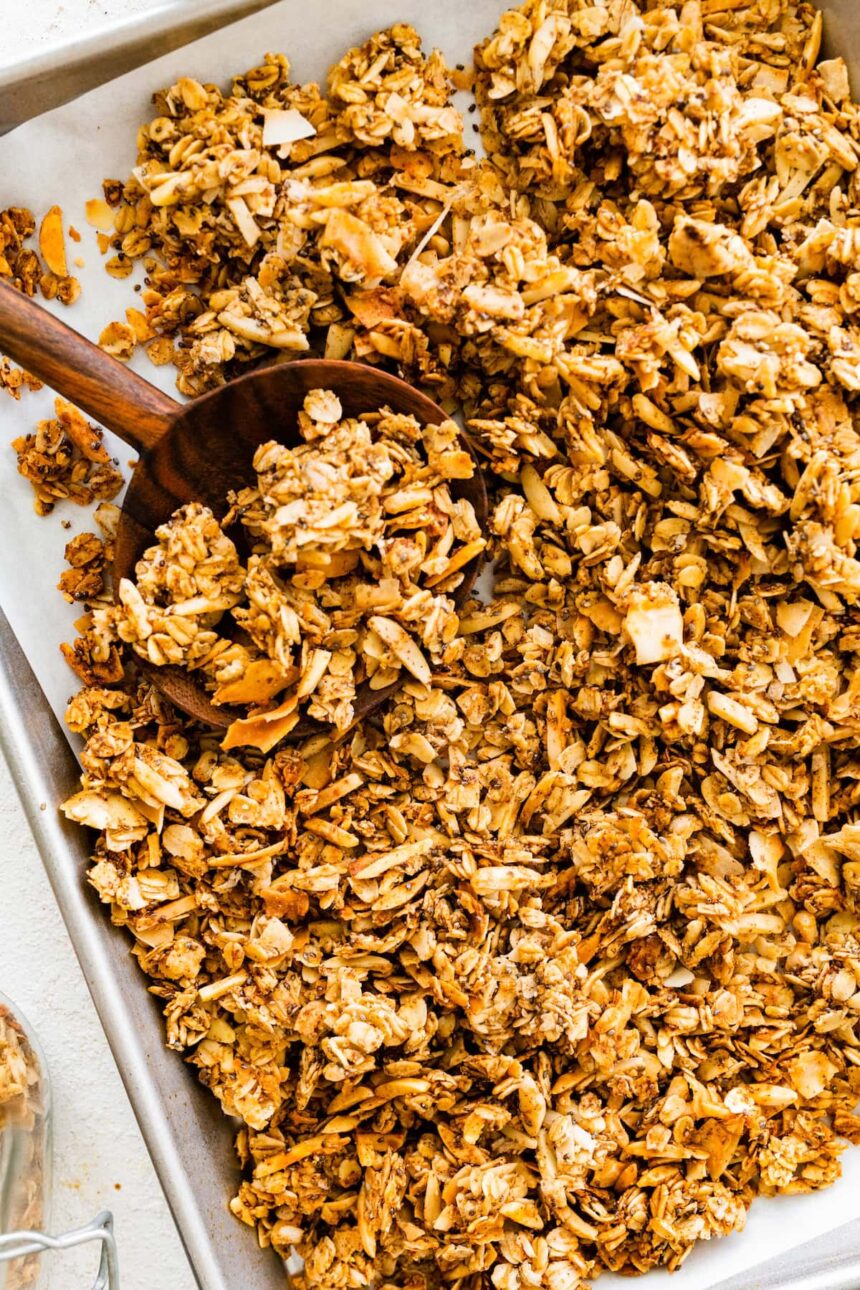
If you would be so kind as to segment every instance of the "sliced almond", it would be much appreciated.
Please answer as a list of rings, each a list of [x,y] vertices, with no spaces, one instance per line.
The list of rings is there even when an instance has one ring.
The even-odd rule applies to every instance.
[[[260,238],[260,229],[253,217],[248,206],[242,196],[227,199],[225,204],[230,211],[240,232],[248,246],[253,247]]]
[[[404,667],[422,684],[429,685],[432,678],[432,672],[424,656],[413,638],[394,620],[377,615],[369,618],[369,626],[390,650]]]

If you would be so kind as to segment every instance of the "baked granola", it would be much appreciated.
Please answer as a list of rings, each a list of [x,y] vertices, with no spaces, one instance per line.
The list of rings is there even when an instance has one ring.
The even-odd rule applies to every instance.
[[[272,441],[258,447],[253,461],[258,483],[233,494],[222,522],[198,502],[185,506],[155,532],[159,543],[143,553],[132,580],[120,580],[116,604],[95,610],[92,631],[106,643],[125,642],[151,664],[181,666],[197,676],[212,693],[214,703],[242,711],[230,724],[223,748],[254,747],[267,753],[306,716],[344,733],[353,725],[358,686],[379,690],[398,681],[402,670],[425,685],[431,681],[431,665],[443,663],[459,626],[451,593],[486,545],[470,502],[451,495],[453,481],[471,478],[475,467],[454,422],[422,427],[415,418],[381,409],[346,418],[333,391],[318,389],[308,393],[298,419],[300,443],[292,449]],[[82,564],[92,571],[91,534],[71,542],[66,558],[77,567],[62,577],[61,590],[78,595]],[[229,533],[241,524],[251,548],[245,566]]]
[[[0,354],[0,389],[4,390],[13,398],[18,400],[22,389],[37,390],[42,388],[42,382],[31,374],[11,363],[9,359]]]
[[[13,207],[0,211],[0,277],[29,296],[33,296],[38,288],[46,299],[58,299],[65,305],[75,302],[80,293],[80,285],[77,279],[68,273],[62,224],[63,212],[59,206],[52,206],[40,223],[38,240],[41,257],[28,243],[36,232],[36,222],[31,211],[23,207]]]
[[[845,1144],[860,1141],[860,827],[858,823],[860,521],[858,113],[841,58],[820,61],[821,14],[795,0],[689,0],[677,8],[631,0],[527,0],[476,50],[476,91],[487,160],[468,155],[437,54],[425,59],[410,28],[381,32],[334,67],[327,90],[291,84],[286,59],[272,54],[225,93],[187,78],[160,94],[131,179],[105,189],[115,220],[113,273],[144,260],[146,321],[178,366],[180,389],[194,394],[275,348],[384,363],[464,409],[491,488],[492,601],[471,600],[428,673],[413,673],[377,719],[291,747],[231,748],[180,718],[134,670],[134,653],[90,632],[77,656],[92,678],[69,707],[70,727],[85,736],[82,789],[63,809],[98,832],[90,878],[163,1001],[168,1039],[243,1126],[237,1143],[245,1177],[232,1209],[278,1252],[300,1251],[304,1286],[575,1288],[601,1271],[678,1267],[696,1242],[739,1229],[755,1196],[809,1191],[834,1181]],[[261,533],[271,512],[254,502]]]
[[[49,514],[59,500],[66,499],[84,507],[96,500],[109,501],[123,488],[124,478],[104,446],[102,430],[85,419],[80,412],[64,399],[58,397],[55,401],[55,417],[39,421],[35,432],[19,437],[11,443],[17,455],[19,473],[32,485],[35,511],[41,515]]]
[[[75,536],[67,543],[64,554],[65,560],[70,567],[61,574],[58,587],[68,601],[91,602],[102,597],[106,589],[107,564],[112,552],[97,534],[85,532]]]

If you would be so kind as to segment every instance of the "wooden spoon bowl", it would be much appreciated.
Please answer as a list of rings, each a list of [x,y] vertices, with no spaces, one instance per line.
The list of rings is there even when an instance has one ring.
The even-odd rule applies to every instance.
[[[398,413],[414,415],[421,424],[440,424],[448,415],[431,399],[402,380],[373,367],[349,362],[313,359],[271,363],[185,404],[179,404],[12,288],[0,282],[0,350],[116,433],[140,454],[123,503],[116,541],[114,587],[121,578],[133,578],[136,562],[155,539],[155,530],[180,506],[195,500],[207,505],[219,519],[228,511],[227,492],[257,483],[252,461],[256,447],[271,439],[292,447],[299,443],[298,414],[308,391],[322,387],[335,391],[347,417],[387,407]],[[193,718],[217,728],[225,728],[237,714],[212,704],[206,691],[181,667],[158,667],[141,661],[154,683],[173,704]],[[452,496],[470,501],[481,529],[487,528],[487,495],[477,461],[472,479],[451,482]],[[366,683],[359,688],[354,706],[356,721],[370,715],[399,688],[400,682],[375,691]],[[460,609],[472,590],[482,562],[478,556],[464,568],[462,580],[451,596]],[[324,728],[305,718],[288,736],[293,741]]]

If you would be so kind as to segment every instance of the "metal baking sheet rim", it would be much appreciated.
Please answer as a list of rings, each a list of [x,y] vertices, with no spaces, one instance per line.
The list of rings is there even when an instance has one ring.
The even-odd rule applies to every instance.
[[[145,989],[123,931],[111,928],[83,877],[88,855],[81,831],[66,824],[54,807],[76,784],[78,767],[7,620],[0,610],[0,744],[119,1071],[200,1289],[237,1290],[253,1277],[254,1290],[284,1290],[284,1271],[277,1259],[255,1246],[253,1235],[230,1215],[225,1201],[238,1175],[232,1148],[233,1130],[213,1099],[164,1045],[159,1008]],[[88,37],[51,48],[22,63],[0,69],[0,133],[150,59],[273,2],[269,0],[171,0],[154,11]],[[856,1221],[722,1283],[713,1290],[860,1290],[860,1215]],[[843,6],[824,0],[820,7],[831,13],[831,44],[845,49]],[[62,74],[56,71],[62,53]]]
[[[0,68],[0,135],[24,121],[60,105],[148,60],[169,52],[218,28],[271,4],[274,0],[166,0],[158,8],[78,39],[56,43],[23,61]]]

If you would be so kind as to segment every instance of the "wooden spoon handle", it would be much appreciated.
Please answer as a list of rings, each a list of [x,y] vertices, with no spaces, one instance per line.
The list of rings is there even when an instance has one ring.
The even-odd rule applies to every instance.
[[[0,282],[0,350],[115,433],[139,453],[151,448],[171,424],[180,405],[175,401],[8,284]]]

